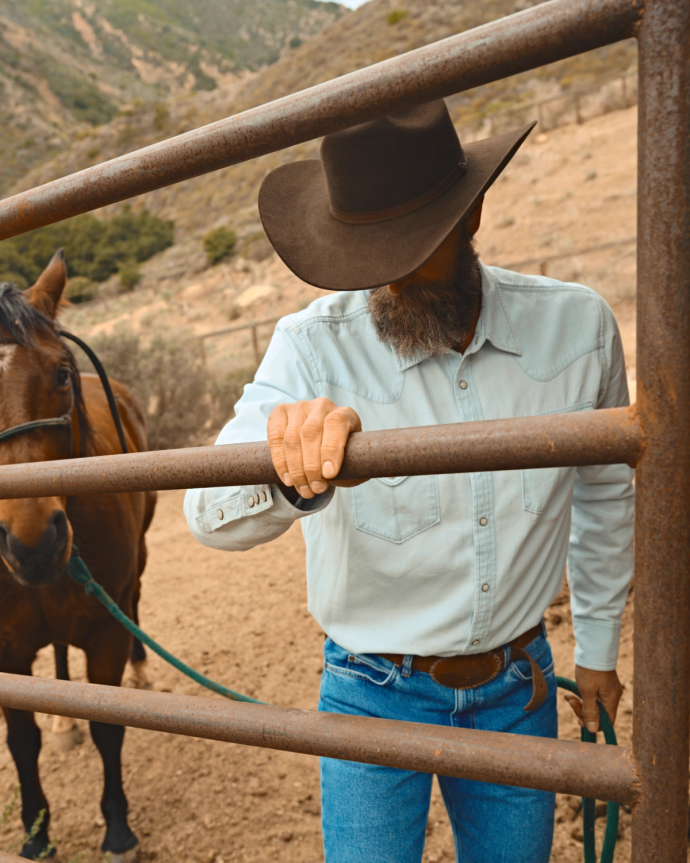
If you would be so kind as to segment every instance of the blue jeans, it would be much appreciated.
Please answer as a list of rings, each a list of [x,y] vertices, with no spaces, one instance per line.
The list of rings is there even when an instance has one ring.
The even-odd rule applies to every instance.
[[[496,678],[475,689],[455,690],[436,684],[429,674],[398,666],[374,654],[352,655],[328,638],[324,650],[325,663],[318,710],[553,738],[557,736],[556,686],[550,645],[542,633],[526,649],[543,670],[548,684],[548,696],[536,711],[524,712],[532,690],[530,665],[524,660],[510,663]],[[321,758],[322,822],[326,863],[421,863],[432,783],[431,774]],[[452,827],[458,863],[548,863],[553,835],[555,799],[552,793],[439,776],[439,782]]]

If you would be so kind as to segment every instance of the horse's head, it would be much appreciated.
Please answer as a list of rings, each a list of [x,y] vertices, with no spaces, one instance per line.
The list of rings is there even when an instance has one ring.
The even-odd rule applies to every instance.
[[[55,320],[67,276],[63,252],[59,250],[33,286],[24,293],[9,285],[0,285],[0,464],[21,463],[60,459],[78,455],[83,445],[85,427],[79,380],[72,355],[62,342],[56,329]],[[64,573],[71,552],[72,532],[65,510],[66,498],[58,496],[17,500],[0,500],[0,558],[16,580],[24,586],[40,586],[54,583]],[[43,420],[61,418],[62,422],[41,424]]]

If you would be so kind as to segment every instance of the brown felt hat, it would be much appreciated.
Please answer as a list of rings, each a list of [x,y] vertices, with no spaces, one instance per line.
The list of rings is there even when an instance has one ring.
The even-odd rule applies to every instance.
[[[360,290],[386,285],[410,275],[430,257],[497,178],[536,123],[462,147],[444,101],[440,99],[325,136],[321,145],[321,159],[295,161],[275,169],[264,179],[259,195],[259,213],[269,240],[285,264],[303,281],[328,290]]]

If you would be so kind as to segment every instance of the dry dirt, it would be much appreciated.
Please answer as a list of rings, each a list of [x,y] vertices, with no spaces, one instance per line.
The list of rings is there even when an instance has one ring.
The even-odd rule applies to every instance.
[[[317,705],[323,635],[307,612],[303,541],[298,525],[274,543],[245,553],[225,554],[199,547],[189,535],[181,513],[182,492],[164,492],[149,535],[150,558],[145,577],[141,616],[144,628],[178,656],[223,683],[267,702],[312,709]],[[320,840],[318,766],[314,758],[129,729],[124,744],[124,772],[133,825],[141,841],[141,859],[197,861],[201,863],[278,860],[288,863],[314,863],[323,859]],[[487,199],[486,223],[480,236],[485,261],[498,264],[635,235],[635,108],[595,119],[579,127],[563,127],[529,143]],[[132,295],[70,311],[69,327],[86,336],[91,328],[134,319],[144,328],[186,325],[199,332],[221,326],[241,293],[253,284],[271,284],[276,292],[245,309],[235,323],[294,310],[319,292],[295,280],[275,258],[244,270],[215,267],[182,279],[172,276],[161,283],[151,274],[143,289]],[[101,792],[101,766],[90,738],[68,754],[57,751],[50,743],[50,717],[39,716],[45,742],[40,764],[45,789],[51,803],[53,836],[60,840],[59,861],[67,863],[83,852],[83,863],[97,863],[103,828],[98,803]],[[570,259],[553,267],[553,276],[592,283],[614,304],[623,335],[632,394],[634,389],[634,246]],[[583,860],[578,800],[559,796],[553,862],[575,863]],[[573,677],[573,637],[567,596],[546,614],[558,674]],[[632,603],[625,614],[619,673],[626,687],[617,724],[620,742],[629,745],[631,732]],[[434,791],[424,863],[453,860],[451,837],[438,789]],[[153,656],[150,669],[155,689],[213,697]],[[8,751],[0,744],[0,809],[10,798],[17,779]],[[10,850],[22,837],[16,811],[0,829],[0,850]],[[623,812],[616,861],[629,860],[630,816]],[[579,731],[565,703],[560,703],[561,737],[576,739]],[[248,339],[210,349],[211,357],[248,350]],[[34,673],[52,676],[52,657],[48,650],[38,658]],[[83,680],[85,667],[79,651],[71,651],[72,676]],[[161,289],[168,306],[160,307]]]

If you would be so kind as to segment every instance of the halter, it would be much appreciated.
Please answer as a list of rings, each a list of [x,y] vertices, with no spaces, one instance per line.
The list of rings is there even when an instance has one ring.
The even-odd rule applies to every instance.
[[[104,367],[95,353],[84,341],[64,330],[59,330],[58,335],[74,342],[86,353],[94,366],[103,386],[122,450],[125,455],[128,451],[116,401],[106,373]],[[72,414],[75,402],[74,389],[74,383],[70,374],[70,405],[68,410],[61,416],[30,421],[16,425],[0,432],[0,443],[12,438],[37,429],[66,426],[70,433],[70,455],[72,448]]]

